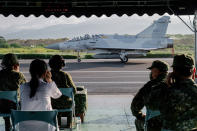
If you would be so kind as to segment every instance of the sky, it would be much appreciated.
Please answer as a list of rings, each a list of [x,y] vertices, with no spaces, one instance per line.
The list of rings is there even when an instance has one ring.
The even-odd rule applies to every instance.
[[[17,17],[15,17],[12,15],[5,17],[2,15],[0,15],[0,36],[4,36],[8,39],[15,38],[23,39],[34,38],[39,38],[39,34],[35,35],[35,33],[29,33],[32,32],[41,32],[47,35],[40,35],[41,38],[47,38],[45,37],[51,38],[60,37],[64,36],[61,34],[63,33],[69,37],[73,37],[76,35],[82,35],[88,33],[93,34],[97,33],[104,34],[116,34],[114,33],[123,34],[127,34],[134,35],[138,33],[144,29],[148,26],[155,20],[156,20],[162,16],[160,16],[156,14],[152,16],[145,15],[141,16],[135,15],[130,16],[124,15],[121,18],[116,15],[109,17],[104,16],[100,17],[93,16],[89,18],[87,18],[83,16],[79,18],[72,16],[68,18],[62,16],[58,18],[57,19],[54,15],[48,18],[44,17],[45,16],[36,17],[32,15],[28,17],[21,16]],[[169,17],[171,17],[171,22],[168,27],[167,34],[192,34],[192,33],[181,21],[179,18],[173,15]],[[47,32],[42,32],[50,28],[53,27],[53,32],[57,31],[55,37],[52,32],[48,35]],[[189,16],[181,16],[186,22],[190,25]],[[56,30],[57,27],[61,28],[61,26],[64,27],[65,32],[60,32],[58,35],[58,29]],[[78,28],[80,31],[76,34],[72,29],[72,28],[76,30],[74,27]],[[193,20],[193,16],[191,16],[191,20]],[[84,25],[86,28],[85,30],[83,27]],[[167,15],[169,14],[164,14]]]

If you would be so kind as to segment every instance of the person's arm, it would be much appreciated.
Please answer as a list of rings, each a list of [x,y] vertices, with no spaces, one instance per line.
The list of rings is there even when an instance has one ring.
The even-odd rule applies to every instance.
[[[152,104],[149,104],[149,108],[154,110],[156,109],[157,111],[162,103],[163,105],[163,102],[165,91],[168,87],[166,83],[162,82],[159,83],[155,85],[153,90],[151,90],[150,94],[149,92],[149,97],[148,101]]]
[[[48,83],[49,85],[50,87],[51,85],[50,92],[50,96],[51,98],[56,99],[60,98],[62,95],[61,91],[58,89],[55,83],[56,82],[51,81],[53,82]]]
[[[67,74],[68,82],[68,86],[71,87],[73,87],[74,91],[75,94],[77,90],[75,85],[70,74],[68,72]]]
[[[18,84],[17,82],[18,86],[17,93],[19,101],[20,99],[19,100],[20,96],[20,85],[25,84],[23,83],[27,83],[26,82],[25,76],[21,73],[19,71],[19,73],[18,77],[19,75],[18,80]]]
[[[19,83],[22,84],[26,83],[26,80],[24,74],[20,73],[21,74],[20,81]]]
[[[145,118],[145,116],[142,112],[142,110],[144,106],[144,101],[143,96],[144,98],[144,93],[145,93],[143,88],[144,88],[144,86],[141,90],[140,88],[140,90],[136,95],[133,100],[131,104],[131,107],[130,108],[132,113],[136,118],[140,120],[144,120]]]
[[[52,75],[50,71],[47,71],[47,72],[44,79],[45,79],[45,81],[49,84],[47,86],[51,87],[50,88],[50,97],[54,98],[55,99],[59,98],[60,96],[61,98],[62,93],[61,92],[57,87],[57,86],[54,81],[53,82],[51,78],[52,76]]]

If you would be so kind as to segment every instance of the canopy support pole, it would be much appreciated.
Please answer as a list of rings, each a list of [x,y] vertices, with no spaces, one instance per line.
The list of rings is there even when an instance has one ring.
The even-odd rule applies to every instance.
[[[195,30],[191,28],[178,14],[177,17],[190,29],[193,33],[194,31]]]
[[[196,71],[195,69],[196,73],[195,71],[195,78],[194,76],[196,83],[197,81],[196,77],[197,79],[197,10],[195,10],[193,23],[193,27],[194,29],[191,28],[178,14],[177,16],[191,31],[194,32],[195,38],[195,47],[194,51],[195,59],[195,65]],[[169,9],[174,13],[172,9],[170,7]]]
[[[194,49],[195,55],[195,67],[197,70],[197,9],[194,14],[194,19],[193,24],[194,28],[195,40],[195,51]],[[197,73],[195,73],[195,79],[197,74]],[[197,82],[197,79],[194,80]]]

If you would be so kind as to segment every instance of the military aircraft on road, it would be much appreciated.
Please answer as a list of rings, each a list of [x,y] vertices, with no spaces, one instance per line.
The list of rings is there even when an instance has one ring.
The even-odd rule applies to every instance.
[[[173,48],[173,40],[166,37],[166,33],[168,25],[170,22],[170,17],[168,16],[163,16],[147,28],[138,34],[134,36],[126,35],[117,35],[119,34],[111,35],[100,34],[98,35],[93,35],[91,36],[87,34],[83,37],[76,37],[71,40],[60,43],[50,45],[45,48],[60,50],[74,50],[78,52],[82,51],[86,51],[96,53],[95,58],[120,58],[120,60],[124,63],[128,62],[128,58],[130,58],[136,56],[144,56],[151,50],[161,49],[166,48]],[[82,61],[81,60],[79,54],[78,57],[78,62]]]

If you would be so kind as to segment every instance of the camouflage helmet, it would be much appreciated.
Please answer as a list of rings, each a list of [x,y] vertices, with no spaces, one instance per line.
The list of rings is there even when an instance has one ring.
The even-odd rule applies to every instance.
[[[10,53],[5,55],[4,54],[1,65],[6,68],[9,67],[11,67],[17,64],[19,64],[17,57],[15,54]]]
[[[154,60],[151,66],[152,67],[146,68],[149,69],[156,68],[160,70],[162,72],[167,72],[169,68],[169,64],[163,61],[157,60],[155,60],[155,62]]]
[[[177,55],[174,57],[172,67],[182,67],[193,68],[194,66],[194,61],[192,57],[184,54],[180,54],[182,55]]]

